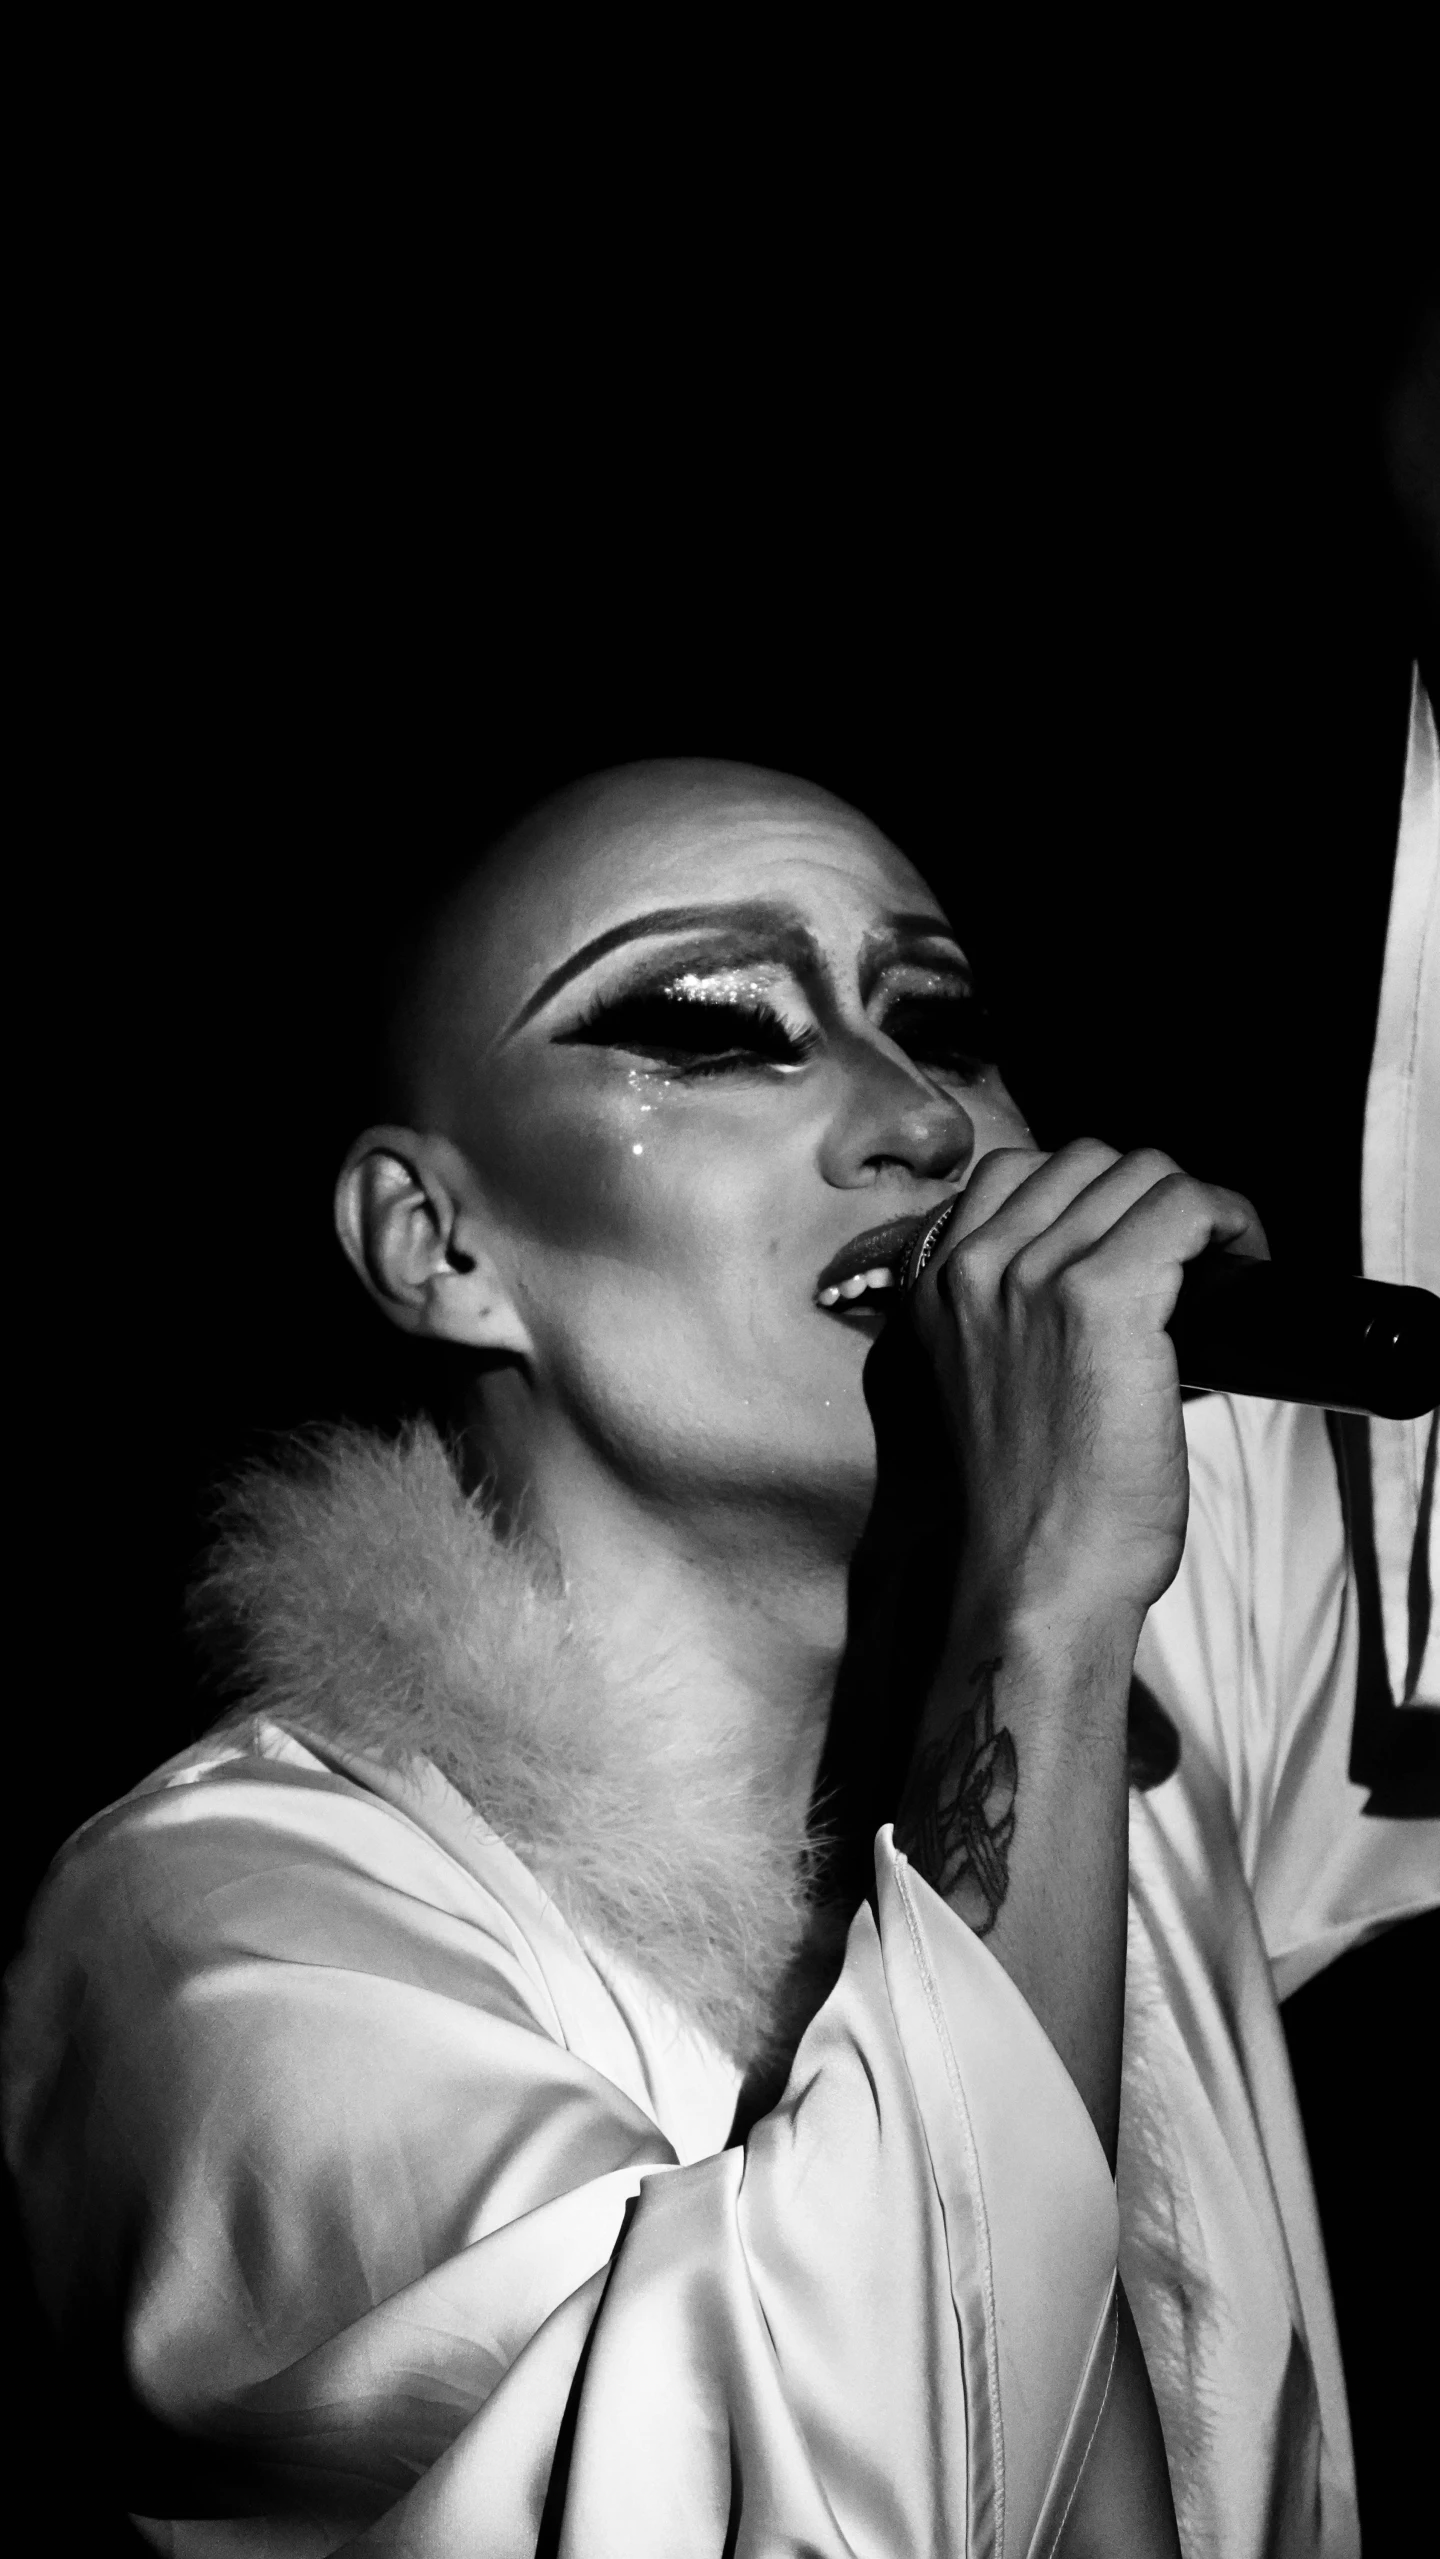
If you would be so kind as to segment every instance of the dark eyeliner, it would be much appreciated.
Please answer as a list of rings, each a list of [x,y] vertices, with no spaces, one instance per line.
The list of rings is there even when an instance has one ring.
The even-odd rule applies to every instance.
[[[956,1073],[973,1081],[996,1056],[996,1028],[980,997],[967,989],[944,994],[899,995],[881,1017],[879,1027],[918,1064]]]
[[[560,1035],[559,1044],[590,1044],[631,1049],[695,1075],[728,1071],[754,1064],[795,1065],[809,1054],[818,1035],[812,1030],[791,1031],[768,1006],[724,998],[685,997],[662,988],[646,988],[598,1000],[572,1029]]]

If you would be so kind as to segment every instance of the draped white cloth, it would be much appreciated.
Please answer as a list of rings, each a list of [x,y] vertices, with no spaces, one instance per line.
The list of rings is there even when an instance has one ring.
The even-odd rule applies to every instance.
[[[120,2330],[131,2391],[172,2430],[224,2448],[217,2499],[266,2511],[147,2525],[161,2550],[311,2554],[347,2544],[408,2554],[533,2553],[567,2411],[574,2404],[559,2547],[579,2559],[674,2559],[709,2552],[851,2554],[1047,2548],[1100,2409],[1113,2347],[1115,2193],[1083,2105],[1024,2001],[984,1948],[881,1836],[878,1906],[855,1919],[841,1980],[803,2040],[784,2099],[742,2146],[726,2147],[738,2074],[611,1961],[609,1986],[526,1870],[436,1774],[419,1786],[337,1765],[270,1727],[245,1755],[197,1751],[89,1828],[56,1875],[17,1999],[26,2068],[12,2118],[49,2302],[63,2322],[98,2285]]]
[[[1385,963],[1367,1096],[1362,1191],[1364,1268],[1373,1279],[1440,1291],[1440,747],[1433,710],[1416,671],[1413,681],[1409,735]],[[1391,1693],[1398,1707],[1440,1698],[1440,1513],[1434,1505],[1435,1415],[1371,1422],[1369,1438],[1383,1633]],[[1411,1624],[1412,1559],[1419,1539],[1428,1545],[1428,1585],[1433,1598],[1427,1628]]]
[[[1272,2559],[1316,2551],[1341,2559],[1359,2549],[1348,2419],[1327,2271],[1277,2001],[1353,1944],[1440,1901],[1440,1823],[1367,1816],[1367,1788],[1349,1782],[1348,1761],[1357,1661],[1357,1610],[1333,1456],[1319,1412],[1217,1395],[1188,1408],[1192,1511],[1181,1574],[1145,1623],[1136,1667],[1181,1729],[1184,1753],[1175,1777],[1132,1801],[1125,2059],[1118,2172],[1122,2272],[1161,2409],[1187,2559]]]

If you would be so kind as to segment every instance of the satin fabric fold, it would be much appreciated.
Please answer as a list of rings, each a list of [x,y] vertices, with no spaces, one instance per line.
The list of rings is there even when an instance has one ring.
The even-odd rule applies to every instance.
[[[10,2000],[28,2070],[12,2082],[8,2137],[57,2324],[109,2318],[147,2460],[148,2537],[177,2554],[227,2553],[533,2551],[547,2505],[562,2551],[643,2559],[791,2550],[879,2559],[910,2551],[1028,2552],[1070,2495],[1089,2433],[1075,2418],[1106,2385],[1117,2232],[1113,2184],[1075,2089],[1010,1979],[880,1834],[876,1914],[857,1914],[839,1981],[802,2041],[784,2098],[739,2147],[725,2144],[737,2072],[635,1979],[622,2010],[533,1877],[429,1772],[406,1807],[272,1727],[207,1766],[204,1747],[83,1833],[53,1874]]]

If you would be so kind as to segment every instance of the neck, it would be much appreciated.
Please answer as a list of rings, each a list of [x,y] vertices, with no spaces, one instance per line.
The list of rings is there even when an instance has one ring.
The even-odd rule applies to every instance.
[[[684,1760],[687,1742],[698,1752],[723,1735],[796,1821],[802,1821],[812,1796],[846,1637],[848,1546],[844,1528],[813,1507],[723,1496],[684,1499],[625,1483],[568,1433],[558,1445],[528,1433],[523,1467],[505,1457],[505,1438],[489,1418],[466,1429],[463,1442],[469,1478],[488,1477],[505,1509],[518,1510],[559,1556],[573,1614],[608,1695],[651,1707],[656,1731],[669,1729]]]

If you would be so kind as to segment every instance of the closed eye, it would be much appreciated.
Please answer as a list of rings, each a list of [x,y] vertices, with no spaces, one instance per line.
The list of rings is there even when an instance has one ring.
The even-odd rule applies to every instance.
[[[995,1024],[978,996],[965,990],[952,993],[899,996],[886,1008],[878,1026],[918,1065],[962,1081],[976,1081],[996,1056]]]
[[[758,1065],[794,1066],[802,1062],[815,1047],[818,1034],[811,1028],[791,1029],[773,1009],[750,1000],[706,999],[658,990],[625,995],[597,1006],[574,1029],[562,1035],[562,1044],[582,1044],[627,1050],[691,1075],[743,1070]]]

